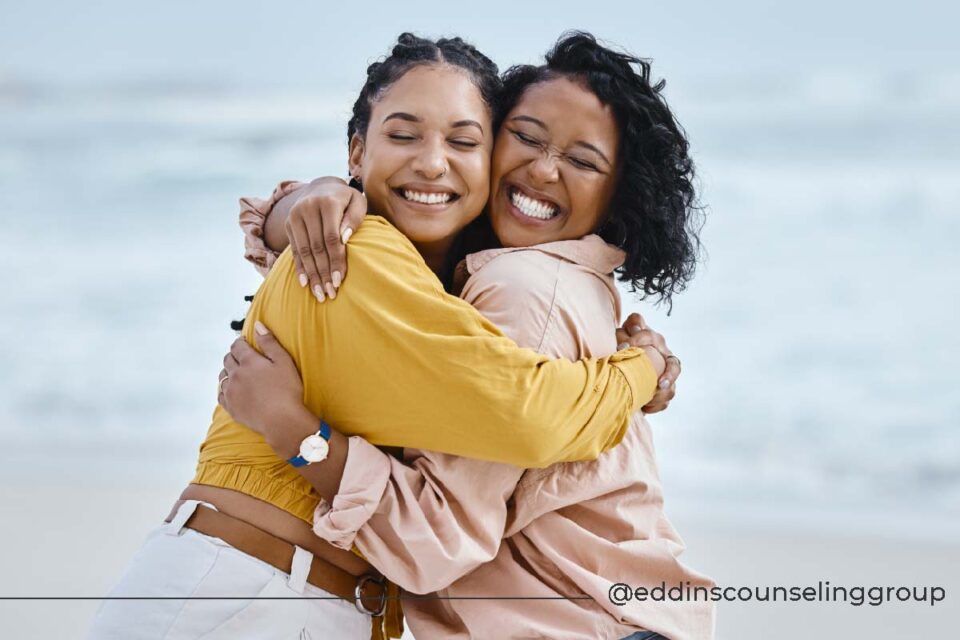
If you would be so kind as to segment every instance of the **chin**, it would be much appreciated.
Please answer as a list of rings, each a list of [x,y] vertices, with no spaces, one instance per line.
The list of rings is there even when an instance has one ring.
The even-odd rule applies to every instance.
[[[516,224],[512,224],[510,220],[502,218],[491,213],[491,225],[495,235],[500,244],[504,247],[512,247],[527,246],[538,243],[535,241],[530,241],[529,235],[529,231]]]
[[[425,244],[432,244],[445,241],[450,241],[459,231],[461,227],[454,226],[447,223],[441,223],[434,221],[428,221],[418,220],[416,221],[406,221],[406,224],[399,225],[400,230],[414,243]]]

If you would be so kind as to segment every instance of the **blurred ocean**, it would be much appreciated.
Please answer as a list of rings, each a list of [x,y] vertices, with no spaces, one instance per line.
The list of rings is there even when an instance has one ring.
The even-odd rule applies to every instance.
[[[669,85],[667,94],[690,134],[709,210],[703,239],[710,256],[688,291],[676,298],[673,315],[623,296],[661,332],[685,363],[678,396],[670,410],[653,418],[668,499],[695,509],[797,514],[814,521],[825,512],[849,515],[850,527],[917,526],[917,521],[941,523],[945,532],[960,524],[960,395],[957,384],[960,261],[955,247],[960,230],[960,72],[940,71],[925,75],[818,73],[787,77],[713,76]],[[242,296],[254,291],[260,278],[243,259],[236,204],[239,195],[266,195],[279,179],[345,173],[345,123],[355,88],[346,86],[321,94],[281,92],[268,96],[220,88],[215,83],[83,86],[30,84],[0,81],[0,208],[3,212],[0,419],[5,465],[28,464],[54,442],[75,461],[116,452],[117,464],[156,465],[189,461],[209,422],[221,358],[234,336],[227,324],[246,312]],[[88,474],[111,476],[99,462]]]

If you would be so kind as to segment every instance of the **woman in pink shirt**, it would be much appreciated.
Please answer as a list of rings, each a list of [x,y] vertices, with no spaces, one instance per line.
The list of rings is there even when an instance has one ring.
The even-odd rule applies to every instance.
[[[338,548],[356,548],[389,579],[407,590],[403,605],[409,625],[417,638],[644,638],[698,639],[712,637],[713,609],[709,601],[636,600],[614,606],[608,592],[617,582],[636,587],[711,587],[714,583],[678,562],[684,544],[665,517],[649,424],[638,412],[621,444],[590,462],[565,463],[534,470],[407,448],[400,461],[358,437],[350,438],[346,464],[337,495],[317,508],[313,531]],[[648,63],[598,45],[590,35],[577,33],[562,38],[547,56],[547,65],[514,67],[505,74],[505,104],[492,162],[489,222],[500,246],[471,253],[458,267],[453,281],[460,294],[519,344],[550,356],[574,359],[607,355],[617,349],[615,334],[621,310],[613,273],[636,289],[668,301],[693,274],[698,240],[692,166],[683,133],[659,93],[663,84],[650,86]],[[223,402],[235,417],[258,431],[277,428],[265,413],[262,390],[278,367],[294,367],[269,333],[259,343],[272,362],[250,350],[241,384],[234,371]],[[340,226],[338,211],[323,224]],[[260,228],[248,236],[255,244],[263,234]]]

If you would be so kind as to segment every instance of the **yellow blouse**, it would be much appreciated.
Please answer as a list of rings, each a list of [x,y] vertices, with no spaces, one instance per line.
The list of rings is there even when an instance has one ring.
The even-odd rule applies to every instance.
[[[591,460],[623,439],[631,414],[652,399],[658,376],[641,349],[627,349],[607,357],[576,361],[549,358],[517,346],[469,304],[447,293],[409,240],[381,217],[368,216],[349,241],[349,277],[335,299],[320,303],[298,282],[290,250],[283,253],[254,297],[242,335],[253,345],[253,322],[259,320],[268,326],[297,364],[304,382],[304,404],[345,435],[359,435],[375,445],[412,447],[528,467],[545,467],[560,461]],[[275,453],[258,434],[238,423],[218,405],[200,453],[195,483],[233,489],[269,502],[310,523],[319,498],[307,481]]]

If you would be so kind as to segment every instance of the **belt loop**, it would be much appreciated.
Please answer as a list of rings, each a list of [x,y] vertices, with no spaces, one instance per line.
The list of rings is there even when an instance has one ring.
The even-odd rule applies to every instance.
[[[212,509],[216,511],[216,507],[208,503],[196,500],[187,500],[182,503],[176,513],[169,523],[164,524],[165,532],[168,535],[179,536],[181,533],[186,523],[194,513],[197,507],[201,505]]]
[[[313,554],[299,546],[295,546],[288,586],[293,590],[302,594],[304,590],[310,570],[313,559]]]

